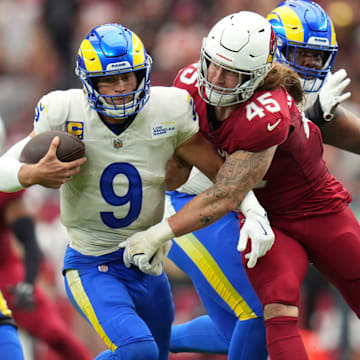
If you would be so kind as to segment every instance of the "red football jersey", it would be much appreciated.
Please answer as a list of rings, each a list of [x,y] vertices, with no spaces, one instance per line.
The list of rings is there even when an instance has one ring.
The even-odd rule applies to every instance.
[[[258,199],[267,210],[271,216],[281,215],[294,216],[306,215],[316,212],[320,214],[338,211],[348,204],[351,200],[351,196],[335,178],[330,174],[322,157],[323,153],[323,146],[320,130],[316,125],[306,119],[296,105],[292,97],[282,88],[269,91],[256,92],[250,99],[243,103],[214,131],[210,131],[208,117],[209,106],[200,97],[197,86],[197,64],[192,64],[179,72],[174,82],[174,86],[186,89],[194,99],[195,105],[199,118],[200,130],[219,150],[221,155],[225,156],[239,150],[252,152],[261,151],[274,145],[279,145],[270,166],[262,181],[254,190]]]

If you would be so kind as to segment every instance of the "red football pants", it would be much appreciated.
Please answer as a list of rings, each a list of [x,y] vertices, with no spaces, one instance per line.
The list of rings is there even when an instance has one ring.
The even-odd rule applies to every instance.
[[[338,289],[355,313],[360,317],[360,225],[349,207],[347,207],[339,213],[293,219],[283,218],[269,218],[275,234],[275,242],[271,250],[263,257],[259,259],[257,265],[252,269],[246,268],[248,276],[263,305],[277,303],[299,306],[300,286],[306,273],[308,261],[312,262],[323,275]],[[244,257],[242,262],[246,263]]]

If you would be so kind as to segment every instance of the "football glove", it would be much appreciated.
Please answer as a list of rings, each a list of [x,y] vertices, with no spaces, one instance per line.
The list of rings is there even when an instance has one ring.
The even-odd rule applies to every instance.
[[[22,309],[29,309],[33,308],[35,304],[34,295],[34,288],[32,284],[26,283],[20,283],[10,289],[10,291],[13,295],[13,305],[15,308]]]
[[[158,276],[162,274],[163,268],[163,261],[168,254],[172,245],[172,240],[168,240],[162,245],[149,262],[148,263],[147,256],[143,255],[136,255],[133,257],[132,264],[136,265],[141,271],[147,274]]]
[[[349,84],[351,80],[347,76],[345,69],[341,69],[333,74],[329,73],[319,93],[319,100],[324,120],[329,121],[333,119],[335,111],[337,106],[346,100],[351,97],[351,92],[343,93],[345,89]]]
[[[275,236],[269,222],[266,211],[259,213],[251,211],[246,212],[246,219],[244,224],[240,230],[240,235],[237,250],[241,252],[246,250],[248,239],[251,239],[251,249],[250,253],[246,254],[244,258],[248,259],[247,266],[248,268],[252,268],[256,265],[258,258],[264,256],[268,250],[269,251],[272,246],[274,242]]]
[[[154,272],[158,275],[160,275],[162,271],[161,261],[167,254],[170,249],[168,245],[161,249],[164,244],[169,240],[175,237],[175,236],[167,220],[157,224],[144,231],[138,232],[134,234],[124,241],[119,244],[119,248],[125,248],[123,256],[124,265],[128,268],[132,265],[139,267],[139,269],[145,272],[149,271]],[[159,266],[161,264],[161,272]]]

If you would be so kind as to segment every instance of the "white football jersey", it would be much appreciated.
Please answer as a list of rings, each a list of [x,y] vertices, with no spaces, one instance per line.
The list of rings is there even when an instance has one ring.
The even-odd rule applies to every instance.
[[[51,92],[41,99],[36,110],[34,128],[36,133],[52,130],[60,130],[75,134],[84,141],[87,160],[82,166],[80,173],[69,182],[60,187],[61,220],[67,229],[70,239],[70,246],[83,254],[90,255],[102,255],[117,250],[119,242],[126,239],[135,232],[147,229],[162,219],[164,207],[166,166],[175,149],[181,145],[198,131],[198,121],[191,97],[185,90],[166,87],[152,87],[150,100],[138,114],[128,128],[119,135],[114,134],[103,122],[96,111],[90,108],[85,94],[79,89]]]

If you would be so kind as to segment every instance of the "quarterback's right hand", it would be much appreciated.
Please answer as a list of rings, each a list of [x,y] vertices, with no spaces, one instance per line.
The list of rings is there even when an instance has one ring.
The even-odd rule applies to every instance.
[[[255,212],[248,211],[246,215],[246,219],[244,224],[240,230],[240,235],[237,250],[241,252],[245,250],[247,246],[247,242],[250,237],[251,241],[251,252],[245,255],[245,258],[248,259],[247,268],[253,268],[256,264],[258,258],[264,256],[268,250],[269,251],[273,244],[275,239],[275,236],[269,222],[266,211],[262,214]]]

